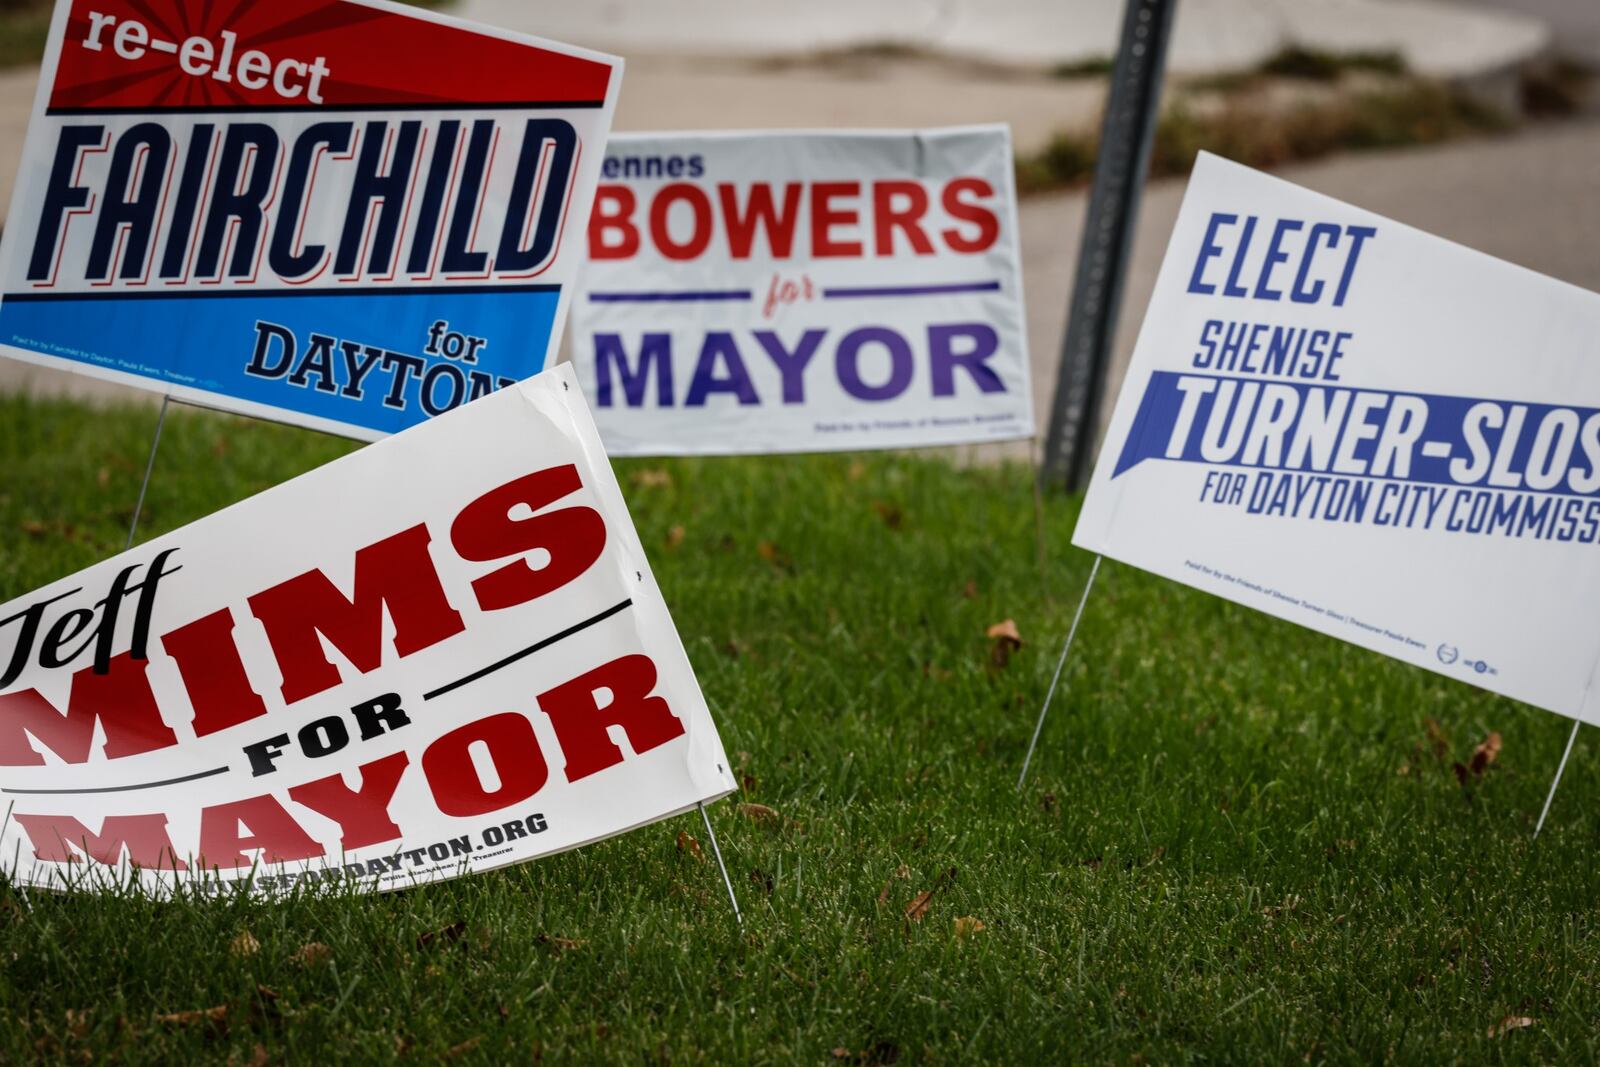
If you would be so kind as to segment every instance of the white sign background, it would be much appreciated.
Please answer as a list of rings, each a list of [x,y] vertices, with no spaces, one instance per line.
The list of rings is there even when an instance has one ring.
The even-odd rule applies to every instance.
[[[82,859],[84,838],[70,826],[53,848],[79,856],[77,863],[40,861],[35,850],[52,851],[47,822],[26,827],[29,816],[71,817],[104,842],[114,835],[106,817],[159,814],[175,855],[192,862],[209,822],[213,840],[273,832],[277,805],[325,853],[299,862],[276,863],[246,848],[255,865],[204,873],[214,884],[252,877],[258,892],[331,877],[381,891],[520,862],[609,836],[725,795],[736,788],[714,726],[569,367],[559,367],[367,448],[0,607],[0,645],[9,664],[21,628],[16,614],[51,597],[42,625],[103,598],[117,572],[136,564],[135,582],[161,553],[174,549],[155,594],[146,674],[174,744],[108,759],[97,732],[88,762],[67,762],[36,734],[31,743],[43,766],[0,765],[0,798],[11,809],[0,834],[0,855],[26,885],[107,884],[109,874],[159,894],[203,871],[131,870],[123,849],[114,867]],[[356,551],[425,523],[428,554],[462,629],[398,656],[401,613],[392,598],[365,631],[382,660],[364,673],[331,638],[336,626],[320,625],[322,653],[339,679],[322,691],[286,702],[281,661],[251,599],[287,580],[319,568],[345,599],[356,598]],[[656,675],[650,694],[663,699],[681,732],[664,740],[615,724],[589,747],[616,760],[568,780],[574,761],[550,715],[549,691],[628,655],[649,657]],[[223,608],[233,612],[233,644],[265,713],[196,737],[193,690],[163,635]],[[365,787],[361,767],[400,752],[407,761],[386,811],[400,832],[358,849],[344,848],[340,823],[294,797],[294,787],[339,774],[350,791]],[[581,487],[552,501],[503,505],[491,528],[552,547],[476,553],[481,562],[467,561],[453,531],[458,512],[489,491],[535,472],[574,464]],[[572,508],[593,509],[605,526],[604,547],[579,539],[599,557],[562,585],[529,601],[489,610],[473,583],[511,563],[538,571],[572,556],[571,525],[547,517]],[[74,673],[89,674],[92,648],[57,670],[39,666],[36,643],[27,667],[0,697],[0,752],[22,752],[21,694],[32,688],[60,714],[67,708]],[[442,812],[434,786],[469,757],[477,774],[455,792],[501,798],[480,811],[458,817]],[[396,693],[410,721],[366,740],[351,707],[385,693]],[[302,745],[303,728],[326,716],[341,720],[350,740],[342,750],[313,759]],[[428,761],[441,736],[501,715],[491,744],[447,744]],[[246,747],[281,734],[267,774],[253,774]],[[115,654],[130,649],[136,595],[128,595],[116,624]],[[208,808],[258,796],[270,799],[241,810],[242,828]],[[228,664],[233,655],[213,641],[189,663]],[[167,781],[219,767],[226,772],[179,783],[113,791],[108,788]],[[522,787],[541,756],[549,778],[529,796]],[[130,730],[102,727],[107,742],[129,745]],[[612,708],[625,694],[600,691],[594,703]],[[325,744],[335,726],[312,735]]]
[[[673,133],[612,135],[591,225],[590,254],[573,307],[572,350],[609,451],[629,455],[773,453],[929,446],[1026,438],[1034,432],[1018,250],[1012,154],[1007,126],[913,131]],[[773,210],[793,226],[793,247],[773,249],[773,226],[758,225],[737,255],[730,239],[728,204],[747,223],[756,186],[770,190]],[[757,335],[768,330],[785,352],[799,352],[808,331],[826,331],[790,383]],[[962,364],[940,371],[935,344],[960,359],[991,341],[984,384]],[[670,337],[670,388],[661,384],[660,354],[645,362],[649,335]],[[652,213],[660,200],[662,231],[682,258],[665,256],[652,232]],[[640,239],[632,254],[594,256],[596,239],[621,252],[629,226]],[[925,209],[914,210],[916,195],[874,183],[913,183],[923,190]],[[916,221],[880,234],[880,221],[897,211]],[[725,332],[734,351],[708,349],[709,336]],[[815,245],[817,232],[835,247],[860,246],[853,254]],[[697,231],[695,197],[710,211]],[[695,398],[696,380],[722,386]],[[618,194],[634,198],[631,213],[619,208]],[[956,327],[937,340],[929,327]],[[926,240],[920,253],[912,227]]]
[[[1600,642],[1593,609],[1600,600],[1600,422],[1599,297],[1208,154],[1194,170],[1074,536],[1077,545],[1396,658],[1571,717],[1600,723],[1594,685]],[[1248,381],[1263,383],[1254,424],[1261,422],[1268,382],[1354,394],[1347,413],[1366,403],[1369,436],[1332,469],[1294,454],[1292,429],[1278,458],[1266,440],[1251,455],[1251,428],[1231,447],[1231,430],[1217,425],[1210,461],[1196,453],[1223,378],[1233,378],[1238,410]],[[1219,349],[1201,344],[1209,319],[1345,333],[1335,380],[1216,366]],[[1150,403],[1181,376],[1192,378],[1202,402],[1186,435],[1168,406]],[[1400,447],[1379,464],[1374,456],[1400,394],[1425,423],[1394,426]],[[1279,301],[1256,296],[1277,220],[1290,220],[1266,287]],[[1334,304],[1354,240],[1350,227],[1369,227],[1340,306]],[[1304,243],[1317,224],[1326,226],[1301,285]],[[1259,220],[1235,273],[1245,219]],[[1223,483],[1226,475],[1241,477],[1236,500]],[[1216,212],[1234,218],[1211,229]]]

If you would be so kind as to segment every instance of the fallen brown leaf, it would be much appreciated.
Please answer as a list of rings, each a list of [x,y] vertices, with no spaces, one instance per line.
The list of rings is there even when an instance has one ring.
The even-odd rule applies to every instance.
[[[87,1035],[90,1028],[89,1011],[82,1009],[66,1009],[66,1019],[68,1031],[75,1037],[81,1038]]]
[[[1014,620],[1008,618],[987,628],[986,636],[993,639],[1008,641],[1020,646],[1022,641],[1018,628]]]
[[[906,919],[913,922],[919,922],[928,910],[935,895],[941,891],[954,881],[956,876],[956,868],[952,867],[942,872],[931,888],[920,893],[909,902],[903,910]]]
[[[953,922],[954,932],[958,939],[964,939],[985,929],[985,924],[975,917],[969,916],[956,917]]]
[[[444,1058],[451,1059],[461,1056],[475,1049],[482,1041],[482,1037],[473,1037],[453,1046],[444,1053]]]
[[[853,482],[858,481],[866,474],[866,466],[861,460],[852,460],[847,470],[847,479]]]
[[[1538,1022],[1531,1016],[1507,1015],[1497,1024],[1489,1028],[1486,1035],[1490,1038],[1504,1037],[1507,1033],[1517,1030],[1535,1026]]]
[[[1008,619],[987,627],[986,636],[994,641],[991,651],[991,664],[997,668],[1004,668],[1008,664],[1012,653],[1024,645],[1014,619]]]
[[[740,803],[736,808],[737,812],[755,821],[762,822],[774,822],[779,821],[780,817],[778,812],[772,808],[758,803]]]
[[[698,861],[704,861],[704,854],[698,841],[685,831],[680,831],[677,835],[676,841],[678,850],[688,854]]]
[[[1491,732],[1486,739],[1474,748],[1471,759],[1470,766],[1473,774],[1481,775],[1497,758],[1502,746],[1502,738],[1498,732]]]
[[[225,1024],[228,1010],[227,1004],[208,1008],[158,1014],[155,1019],[160,1024],[174,1026],[185,1026],[206,1023],[217,1025]]]
[[[792,566],[792,558],[774,543],[770,541],[762,540],[757,545],[758,554],[767,562],[773,566],[782,570],[789,570]]]
[[[658,468],[646,468],[634,472],[630,479],[630,485],[641,488],[667,488],[673,484],[671,476],[666,470]]]
[[[332,951],[326,944],[319,942],[310,942],[303,945],[292,955],[291,959],[302,966],[307,967],[319,965],[328,961],[332,958]]]
[[[586,940],[568,938],[544,934],[539,934],[536,939],[539,943],[548,945],[561,952],[576,950],[587,944]]]
[[[882,521],[892,530],[898,531],[902,528],[904,519],[903,511],[897,506],[881,501],[873,501],[871,505]]]
[[[686,535],[686,531],[684,525],[678,524],[670,528],[666,536],[665,541],[666,547],[670,549],[676,549],[684,542]]]
[[[978,595],[978,587],[975,580],[969,579],[965,584],[962,594],[965,599],[976,599]]]
[[[255,955],[259,950],[260,946],[259,942],[247,929],[239,933],[229,944],[229,953],[237,958],[243,958]]]
[[[418,949],[426,949],[436,943],[442,944],[458,942],[466,931],[466,924],[462,921],[457,921],[437,930],[424,932],[417,937],[416,942]]]

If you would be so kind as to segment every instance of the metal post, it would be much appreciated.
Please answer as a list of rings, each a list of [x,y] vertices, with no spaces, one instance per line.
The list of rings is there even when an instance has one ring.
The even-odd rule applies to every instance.
[[[1582,720],[1575,720],[1565,748],[1534,831],[1535,840],[1542,829],[1572,749]]]
[[[171,399],[169,395],[164,397],[149,452],[146,467],[137,500],[124,551],[132,549],[147,490],[149,485],[165,419]]]
[[[1018,791],[1022,788],[1053,697],[1060,679],[1088,598],[1103,557],[1096,555],[1078,605],[1053,676],[1034,732],[1029,745],[1017,784]]]
[[[732,884],[714,831],[708,817],[704,803],[697,804],[701,814],[714,854],[719,866],[737,923],[742,927],[742,917]]]
[[[1127,0],[1122,36],[1112,73],[1049,426],[1043,475],[1073,491],[1086,486],[1092,468],[1104,391],[1131,244],[1158,114],[1166,54],[1176,0]]]

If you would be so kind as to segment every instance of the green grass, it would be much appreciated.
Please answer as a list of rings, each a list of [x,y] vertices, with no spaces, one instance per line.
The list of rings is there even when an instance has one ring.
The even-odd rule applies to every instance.
[[[692,815],[524,867],[382,897],[172,903],[0,893],[0,1062],[434,1060],[454,1050],[460,1062],[738,1063],[1579,1062],[1597,1059],[1595,982],[1600,975],[1597,760],[1592,738],[1581,740],[1544,837],[1529,834],[1566,733],[1566,722],[1111,563],[1101,571],[1068,680],[1025,791],[1013,782],[1088,558],[1068,546],[1076,502],[1048,500],[1049,580],[1036,570],[1028,473],[1020,468],[957,470],[937,460],[882,456],[621,463],[622,484],[747,794],[711,809],[748,921],[734,928],[714,865],[677,841],[705,835]],[[0,399],[0,600],[21,594],[119,548],[156,412]],[[154,535],[349,450],[349,445],[308,433],[178,410],[168,421],[143,531]],[[1505,738],[1498,762],[1463,786],[1450,769],[1492,730]],[[1027,644],[997,667],[984,629],[1014,617]],[[221,1008],[214,1021],[162,1021],[162,1015]],[[1500,1037],[1487,1036],[1508,1015],[1537,1021]],[[904,909],[925,890],[936,891],[919,922]],[[767,805],[777,819],[748,818],[735,803]],[[956,920],[971,917],[984,927],[960,937]],[[229,951],[247,931],[257,951]]]

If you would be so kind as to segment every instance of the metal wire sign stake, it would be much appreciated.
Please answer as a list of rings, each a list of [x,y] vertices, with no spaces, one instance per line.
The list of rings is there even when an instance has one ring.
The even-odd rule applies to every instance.
[[[1018,778],[1017,790],[1022,788],[1050,706],[1063,672],[1079,624],[1083,615],[1086,603],[1102,561],[1103,557],[1096,555],[1065,641]]]
[[[132,548],[151,478],[164,423],[172,398],[170,394],[164,397],[153,436],[142,481],[124,549],[126,551]]]
[[[703,802],[697,802],[715,857],[719,866],[737,923],[742,927],[742,917],[732,884],[720,848],[718,841]]]

